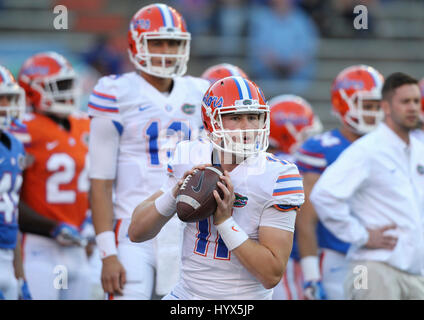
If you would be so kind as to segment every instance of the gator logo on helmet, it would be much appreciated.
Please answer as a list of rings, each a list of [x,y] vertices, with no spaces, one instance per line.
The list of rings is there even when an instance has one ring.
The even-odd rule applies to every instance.
[[[344,79],[339,81],[335,84],[335,88],[336,90],[345,89],[349,89],[353,88],[359,90],[360,90],[364,88],[364,83],[362,80],[350,79]]]
[[[133,28],[136,29],[139,27],[142,29],[149,29],[151,24],[150,20],[148,19],[137,19],[131,22]]]
[[[36,75],[45,75],[49,74],[50,68],[47,66],[30,66],[26,68],[25,68],[22,73],[29,76]]]

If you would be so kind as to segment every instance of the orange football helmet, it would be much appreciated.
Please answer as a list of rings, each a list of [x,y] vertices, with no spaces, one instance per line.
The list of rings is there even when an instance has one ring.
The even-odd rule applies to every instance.
[[[23,117],[25,110],[25,94],[24,90],[20,87],[9,70],[2,66],[0,66],[0,129],[3,129],[9,127],[12,121],[16,119],[20,121]]]
[[[269,101],[270,111],[270,146],[279,150],[287,154],[293,154],[300,145],[309,137],[322,131],[322,124],[318,117],[315,115],[311,106],[308,102],[301,97],[293,95],[280,95],[273,98]]]
[[[76,75],[73,68],[66,58],[55,52],[44,52],[33,55],[25,61],[19,72],[18,79],[19,84],[25,91],[28,104],[32,106],[35,110],[60,114],[69,114],[77,109],[79,95],[76,88]]]
[[[201,78],[208,80],[211,84],[220,79],[231,76],[240,76],[244,78],[249,79],[246,73],[240,68],[234,65],[227,63],[221,63],[223,64],[219,64],[212,66],[205,70],[201,76]]]
[[[202,106],[202,119],[206,130],[215,148],[227,152],[243,156],[248,156],[266,150],[268,146],[269,126],[269,107],[261,90],[256,84],[249,80],[239,77],[232,76],[224,78],[212,84],[203,97]],[[252,129],[245,129],[229,130],[223,127],[222,115],[229,114],[259,114],[258,128]]]
[[[136,68],[152,75],[163,78],[168,78],[184,75],[187,69],[187,63],[189,59],[191,34],[187,31],[185,21],[180,13],[170,6],[163,4],[153,4],[141,8],[133,17],[130,23],[128,34],[129,50],[129,58]],[[177,54],[154,54],[149,52],[148,45],[148,41],[154,39],[171,39],[180,41],[180,45]],[[161,58],[162,66],[153,66],[151,59],[155,57]],[[172,66],[166,66],[166,59],[172,59],[176,61]]]
[[[374,111],[363,110],[363,100],[381,100],[381,90],[384,82],[384,78],[377,70],[372,67],[364,65],[356,65],[344,69],[338,75],[333,82],[331,89],[331,95],[333,110],[340,119],[357,133],[362,135],[369,132],[375,128],[379,122],[383,119],[384,115],[382,110]],[[367,124],[364,120],[363,116],[371,116],[376,118],[374,124]]]

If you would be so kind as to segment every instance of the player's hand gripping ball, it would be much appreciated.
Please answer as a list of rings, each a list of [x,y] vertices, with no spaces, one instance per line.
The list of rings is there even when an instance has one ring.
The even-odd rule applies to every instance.
[[[209,166],[203,170],[199,169],[195,169],[194,172],[186,177],[178,190],[176,199],[177,207],[177,214],[180,220],[187,222],[196,222],[204,219],[214,214],[217,208],[217,204],[213,194],[213,190],[217,190],[222,199],[223,195],[222,190],[217,186],[217,182],[220,181],[220,176],[224,174],[220,166]]]

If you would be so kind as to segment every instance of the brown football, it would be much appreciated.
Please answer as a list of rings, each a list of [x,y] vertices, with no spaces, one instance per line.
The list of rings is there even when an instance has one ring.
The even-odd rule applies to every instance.
[[[188,175],[178,191],[176,199],[177,207],[177,212],[179,219],[185,222],[196,222],[204,219],[214,214],[217,208],[217,204],[212,190],[217,190],[222,199],[223,195],[221,190],[217,185],[220,177],[223,173],[221,167],[217,166],[212,167],[207,167],[203,170],[197,169],[192,175]]]

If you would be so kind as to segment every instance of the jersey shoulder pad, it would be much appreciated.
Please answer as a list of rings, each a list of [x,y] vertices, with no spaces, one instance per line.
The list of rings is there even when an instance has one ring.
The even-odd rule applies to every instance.
[[[111,118],[116,118],[119,114],[119,102],[127,96],[128,96],[128,91],[133,87],[134,77],[133,73],[126,73],[121,75],[113,75],[105,76],[99,79],[89,98],[88,107],[88,114],[91,116],[105,116]]]
[[[20,152],[24,152],[24,149],[23,144],[15,134],[14,132],[6,131],[3,132],[8,136],[10,140],[12,145],[15,146],[19,153]]]
[[[313,136],[306,140],[296,152],[294,156],[296,163],[299,168],[300,172],[313,172],[321,174],[325,169],[328,165],[326,157],[327,152],[331,146],[338,145],[341,143],[340,139],[333,135],[331,131],[329,131],[324,133]]]
[[[210,82],[207,80],[202,78],[190,76],[184,76],[183,78],[187,83],[188,86],[193,90],[193,89],[200,92],[202,95],[206,92],[210,85]]]
[[[24,123],[20,121],[14,120],[16,121],[13,121],[9,128],[6,130],[10,133],[25,146],[31,141],[31,137],[28,131],[27,125]]]
[[[266,172],[267,175],[265,179],[264,179],[269,187],[266,188],[269,190],[269,200],[266,207],[273,205],[281,211],[287,211],[297,209],[304,201],[304,194],[302,178],[296,165],[288,161],[283,160],[278,162],[270,160],[269,161]]]

